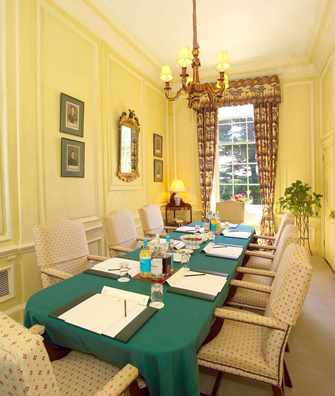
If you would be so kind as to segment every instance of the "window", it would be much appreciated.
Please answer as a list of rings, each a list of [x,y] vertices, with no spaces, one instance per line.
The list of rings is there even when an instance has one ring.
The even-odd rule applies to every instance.
[[[218,125],[219,143],[218,147],[219,153],[218,161],[219,173],[218,177],[219,191],[219,200],[226,200],[239,193],[244,193],[248,198],[250,204],[257,205],[261,205],[258,169],[256,159],[256,152],[255,133],[253,113],[253,105],[245,105],[243,106],[237,106],[223,107],[219,109],[218,120]]]

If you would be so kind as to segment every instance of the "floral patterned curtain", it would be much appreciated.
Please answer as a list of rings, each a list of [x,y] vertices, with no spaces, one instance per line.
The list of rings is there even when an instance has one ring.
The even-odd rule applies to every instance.
[[[200,190],[203,213],[204,217],[210,209],[210,201],[212,190],[215,164],[215,160],[217,136],[217,109],[211,108],[201,108],[196,112],[197,116],[197,126],[198,146],[199,158],[200,180]]]
[[[275,187],[278,143],[278,131],[279,103],[259,103],[254,105],[254,117],[256,140],[256,154],[259,173],[260,188],[260,192],[263,209],[261,224],[261,232],[265,235],[273,235],[275,231],[274,226],[274,209]]]

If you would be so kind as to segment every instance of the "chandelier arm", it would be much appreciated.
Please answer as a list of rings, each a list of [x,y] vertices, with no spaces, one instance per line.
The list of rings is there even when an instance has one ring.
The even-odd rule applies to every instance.
[[[174,101],[181,95],[183,91],[186,91],[184,87],[181,87],[176,93],[174,96],[170,96],[169,94],[169,90],[165,90],[165,94],[166,98],[170,101]]]

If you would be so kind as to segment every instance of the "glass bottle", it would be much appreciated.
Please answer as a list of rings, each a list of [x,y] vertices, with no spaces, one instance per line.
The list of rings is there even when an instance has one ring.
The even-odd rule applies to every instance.
[[[143,243],[143,246],[140,252],[140,272],[143,277],[148,277],[151,271],[151,263],[152,257],[151,250],[148,245],[148,241],[146,238]]]

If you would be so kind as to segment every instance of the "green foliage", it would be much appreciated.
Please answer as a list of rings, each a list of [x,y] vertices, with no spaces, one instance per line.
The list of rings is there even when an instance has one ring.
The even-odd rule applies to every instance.
[[[322,195],[311,191],[311,187],[307,183],[297,180],[290,185],[285,191],[284,196],[280,197],[279,201],[281,209],[285,209],[292,213],[296,217],[308,218],[318,214],[318,211],[321,207],[321,201]]]

